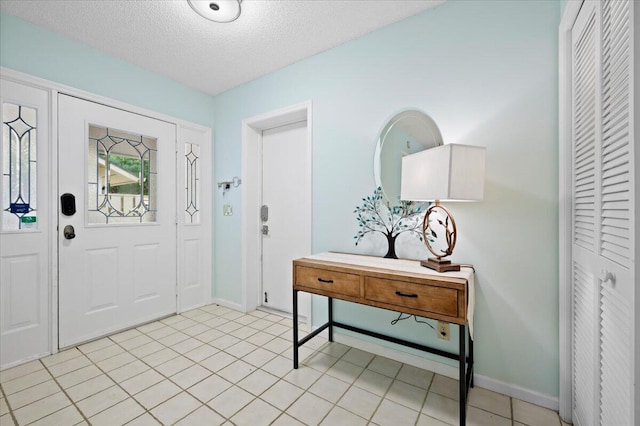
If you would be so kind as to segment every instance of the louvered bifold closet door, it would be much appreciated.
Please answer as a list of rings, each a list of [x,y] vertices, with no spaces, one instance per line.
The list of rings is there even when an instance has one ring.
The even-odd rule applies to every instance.
[[[598,309],[599,299],[595,269],[597,254],[597,210],[598,198],[596,169],[598,151],[596,142],[598,137],[598,89],[599,69],[597,57],[598,44],[597,9],[594,3],[587,2],[582,8],[572,31],[572,131],[572,260],[573,326],[572,339],[573,415],[574,423],[583,426],[597,425],[598,416],[598,367]]]
[[[632,160],[632,98],[631,94],[632,64],[631,2],[627,0],[604,0],[601,4],[602,28],[602,50],[600,168],[599,188],[601,193],[600,208],[599,252],[600,282],[600,396],[600,425],[631,425],[633,416],[633,380],[633,304],[634,296],[633,257],[634,231]],[[607,280],[607,272],[616,278]]]
[[[638,393],[638,356],[636,352],[639,317],[635,265],[639,259],[636,250],[636,202],[638,190],[635,186],[634,119],[634,89],[638,79],[634,74],[634,44],[639,36],[634,31],[639,13],[633,0],[584,1],[572,30],[572,230],[572,362],[573,424],[583,426],[595,425],[616,426],[640,424],[640,400]]]

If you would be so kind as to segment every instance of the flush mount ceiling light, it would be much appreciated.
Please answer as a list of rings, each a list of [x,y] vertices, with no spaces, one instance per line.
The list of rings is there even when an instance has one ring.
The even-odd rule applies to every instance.
[[[233,21],[237,19],[241,12],[241,8],[240,4],[242,0],[187,0],[194,11],[206,19],[216,22],[224,23]]]

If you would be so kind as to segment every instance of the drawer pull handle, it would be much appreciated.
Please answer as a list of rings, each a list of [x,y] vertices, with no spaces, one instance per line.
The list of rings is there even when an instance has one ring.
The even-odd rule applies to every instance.
[[[325,283],[333,283],[334,281],[330,279],[328,280],[321,278],[316,279],[320,282]]]
[[[409,294],[398,291],[396,291],[395,294],[402,297],[415,298],[419,297],[418,296],[417,294]]]

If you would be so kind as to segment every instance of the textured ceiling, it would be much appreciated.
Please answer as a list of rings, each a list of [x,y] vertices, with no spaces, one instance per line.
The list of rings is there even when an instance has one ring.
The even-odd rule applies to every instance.
[[[241,84],[439,4],[445,0],[243,0],[242,14],[236,21],[224,24],[208,21],[196,14],[184,0],[0,0],[0,10],[119,57],[131,63],[207,93],[214,95]]]

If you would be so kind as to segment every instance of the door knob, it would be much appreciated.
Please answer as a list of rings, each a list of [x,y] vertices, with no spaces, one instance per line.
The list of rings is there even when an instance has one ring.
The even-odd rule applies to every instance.
[[[63,231],[64,237],[64,238],[70,240],[75,238],[75,231],[73,226],[71,225],[66,225]]]
[[[613,285],[615,284],[615,274],[610,271],[606,269],[602,269],[600,275],[600,279],[603,283],[610,282],[612,286]]]

